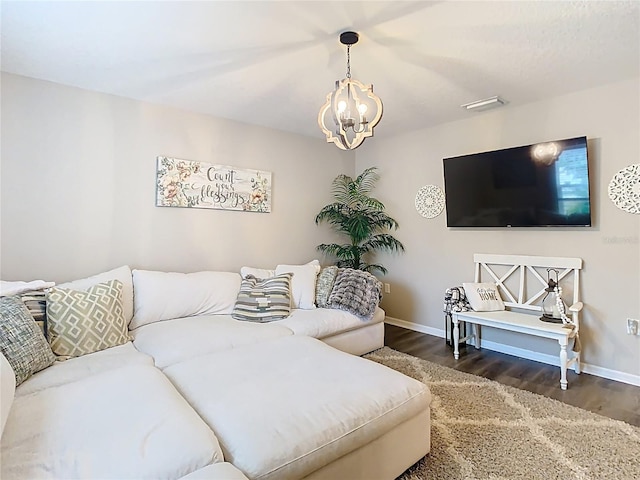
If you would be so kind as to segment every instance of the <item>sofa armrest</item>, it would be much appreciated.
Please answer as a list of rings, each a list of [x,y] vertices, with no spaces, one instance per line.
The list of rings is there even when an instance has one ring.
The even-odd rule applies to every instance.
[[[15,395],[16,381],[14,371],[6,358],[0,352],[0,437],[1,437]]]

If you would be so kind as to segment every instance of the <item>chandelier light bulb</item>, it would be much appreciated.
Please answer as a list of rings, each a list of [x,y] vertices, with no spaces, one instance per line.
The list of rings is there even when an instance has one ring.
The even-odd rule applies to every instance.
[[[368,108],[366,104],[361,104],[358,106],[358,110],[361,115],[364,115],[367,111]]]
[[[338,104],[338,111],[339,113],[343,113],[346,109],[346,105],[347,105],[345,101],[340,101]]]

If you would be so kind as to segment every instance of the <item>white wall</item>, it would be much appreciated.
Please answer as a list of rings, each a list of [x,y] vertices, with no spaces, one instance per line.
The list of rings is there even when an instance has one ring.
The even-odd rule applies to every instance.
[[[237,271],[242,265],[270,267],[280,263],[298,263],[317,258],[316,244],[334,240],[328,228],[315,226],[315,214],[331,200],[330,185],[335,175],[354,172],[354,152],[343,152],[324,141],[121,98],[2,73],[1,178],[0,203],[1,212],[0,277],[4,280],[28,280],[38,278],[61,281],[78,278],[128,263],[131,267],[188,272],[209,269]],[[158,155],[272,171],[272,213],[266,214],[215,210],[155,207],[155,160]]]
[[[140,268],[181,271],[209,269],[234,270],[245,264],[268,267],[283,262],[304,262],[316,257],[315,245],[334,240],[327,228],[314,225],[315,214],[330,200],[330,181],[339,173],[354,174],[369,166],[379,166],[382,177],[376,192],[401,225],[396,234],[408,249],[405,255],[382,256],[379,260],[391,271],[385,280],[393,287],[382,303],[391,317],[442,330],[442,296],[445,288],[473,278],[472,257],[473,252],[574,256],[584,258],[582,297],[587,305],[581,329],[586,363],[640,376],[640,338],[625,335],[625,318],[640,318],[640,217],[620,211],[607,199],[606,188],[613,173],[640,159],[640,81],[636,79],[516,108],[509,106],[462,121],[390,138],[376,135],[355,152],[344,152],[319,140],[2,73],[1,94],[0,232],[0,279],[9,280],[49,279],[62,282],[125,264]],[[447,229],[444,215],[427,221],[414,210],[414,195],[423,184],[443,185],[441,158],[580,135],[588,136],[592,181],[592,202],[595,226],[587,229]],[[273,171],[273,212],[269,214],[155,207],[155,158],[159,155]],[[535,339],[488,331],[485,339],[531,349]],[[555,356],[555,345],[534,345]]]
[[[640,338],[626,335],[626,317],[640,318],[640,216],[622,212],[607,197],[607,186],[612,176],[621,168],[640,161],[640,79],[627,81],[519,107],[507,106],[497,110],[471,115],[469,119],[391,138],[377,137],[367,142],[356,152],[356,174],[368,166],[378,166],[382,178],[376,193],[387,206],[387,212],[399,222],[400,228],[396,233],[408,251],[404,255],[385,256],[379,260],[390,269],[384,282],[390,282],[392,290],[383,301],[383,306],[390,317],[437,329],[443,329],[442,299],[445,288],[473,279],[473,252],[581,257],[584,261],[581,295],[586,305],[581,328],[584,361],[594,366],[626,373],[632,376],[640,376]],[[582,135],[587,135],[590,160],[591,190],[594,226],[590,228],[504,229],[448,229],[444,214],[431,220],[421,217],[414,208],[415,194],[422,185],[434,184],[443,187],[442,158]],[[550,355],[556,355],[557,345],[536,339],[485,329],[485,339],[526,349],[539,349]]]

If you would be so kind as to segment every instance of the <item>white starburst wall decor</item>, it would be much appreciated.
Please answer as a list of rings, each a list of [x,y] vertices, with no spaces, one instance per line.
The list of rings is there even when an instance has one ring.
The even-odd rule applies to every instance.
[[[415,199],[415,206],[417,211],[425,218],[435,218],[443,211],[445,203],[444,193],[441,188],[435,185],[426,185],[418,190]]]
[[[608,196],[615,205],[622,210],[634,214],[640,214],[640,164],[632,164],[622,169],[615,174],[609,184],[608,189]]]

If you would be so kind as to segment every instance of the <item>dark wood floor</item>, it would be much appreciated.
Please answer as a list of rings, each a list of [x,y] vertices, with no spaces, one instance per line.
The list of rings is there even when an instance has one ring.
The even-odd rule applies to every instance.
[[[640,427],[640,387],[630,385],[583,373],[578,376],[572,370],[568,372],[569,388],[562,392],[559,382],[560,372],[557,367],[488,350],[477,350],[473,347],[461,346],[459,361],[453,358],[452,348],[441,338],[386,324],[385,329],[385,344],[391,348],[435,363],[494,380],[501,383],[539,394],[615,419],[621,420]]]

